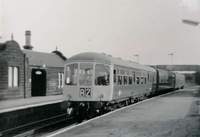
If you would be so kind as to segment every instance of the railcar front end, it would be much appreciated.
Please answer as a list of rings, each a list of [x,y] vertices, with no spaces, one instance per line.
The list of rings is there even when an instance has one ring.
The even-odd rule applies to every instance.
[[[82,111],[81,113],[87,112],[90,111],[100,111],[105,104],[112,99],[112,87],[111,80],[112,82],[111,75],[111,65],[103,64],[95,62],[85,62],[81,61],[83,62],[71,62],[65,65],[65,80],[64,93],[68,102],[69,102],[69,107],[72,103],[72,107],[79,110],[75,112],[79,112]]]

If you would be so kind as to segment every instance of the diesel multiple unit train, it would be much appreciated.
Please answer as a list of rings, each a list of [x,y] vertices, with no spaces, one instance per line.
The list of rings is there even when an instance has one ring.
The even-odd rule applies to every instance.
[[[119,58],[115,58],[109,55],[101,53],[86,52],[75,55],[68,59],[64,71],[65,75],[64,94],[66,98],[68,103],[68,107],[74,110],[69,113],[75,112],[79,115],[86,116],[90,116],[96,113],[100,113],[122,105],[127,105],[150,96],[156,95],[162,92],[170,91],[175,89],[179,89],[184,87],[185,79],[183,75],[169,71],[143,65],[130,61],[126,61]]]

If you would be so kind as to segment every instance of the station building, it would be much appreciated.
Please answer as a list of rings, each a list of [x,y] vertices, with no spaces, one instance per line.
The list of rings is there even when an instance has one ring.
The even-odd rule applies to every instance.
[[[0,44],[0,100],[4,100],[16,98],[24,98],[27,91],[26,86],[26,81],[25,79],[27,71],[27,59],[24,54],[20,48],[18,43],[15,41],[11,40]]]
[[[61,52],[57,51],[57,50],[51,53],[48,53],[33,51],[29,39],[30,31],[26,31],[26,45],[23,47],[26,49],[21,50],[19,45],[16,41],[12,40],[0,44],[0,83],[0,100],[14,99],[21,98],[25,98],[39,96],[61,95],[63,86],[64,64],[66,59]]]

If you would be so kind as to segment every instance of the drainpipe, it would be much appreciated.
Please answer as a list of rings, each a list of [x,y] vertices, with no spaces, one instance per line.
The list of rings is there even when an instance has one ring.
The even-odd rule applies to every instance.
[[[26,72],[26,55],[24,53],[24,98],[26,98],[26,75],[27,77]]]

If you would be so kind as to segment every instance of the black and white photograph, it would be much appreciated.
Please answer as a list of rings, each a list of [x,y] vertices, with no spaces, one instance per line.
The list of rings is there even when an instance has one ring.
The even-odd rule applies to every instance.
[[[0,0],[0,137],[200,137],[200,0]]]

